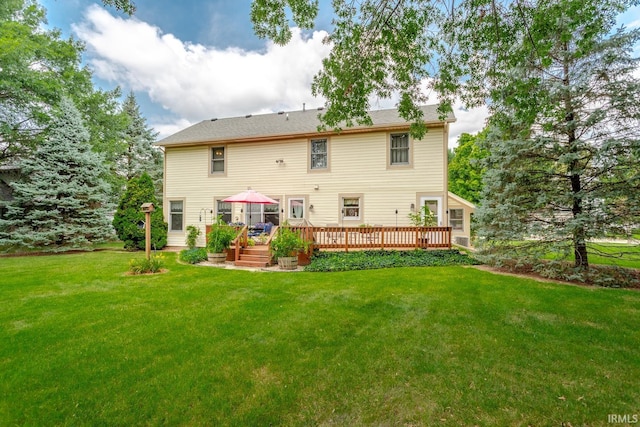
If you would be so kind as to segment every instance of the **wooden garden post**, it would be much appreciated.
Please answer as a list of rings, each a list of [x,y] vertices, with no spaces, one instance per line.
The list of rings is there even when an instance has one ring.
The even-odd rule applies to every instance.
[[[150,261],[151,245],[151,219],[150,214],[154,211],[154,207],[153,203],[143,203],[141,206],[142,212],[146,213],[145,214],[145,247],[146,259]]]

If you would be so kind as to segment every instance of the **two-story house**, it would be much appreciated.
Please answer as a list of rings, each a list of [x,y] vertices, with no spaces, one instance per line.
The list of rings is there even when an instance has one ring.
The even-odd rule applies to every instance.
[[[423,111],[428,131],[422,140],[413,139],[409,133],[409,123],[399,117],[396,109],[371,111],[372,125],[345,128],[338,132],[332,130],[318,131],[320,110],[308,110],[205,120],[157,142],[165,152],[164,189],[164,210],[169,227],[168,246],[185,246],[185,229],[189,225],[201,226],[202,231],[219,214],[228,222],[271,222],[276,225],[287,221],[294,224],[304,221],[315,226],[335,225],[354,226],[361,224],[403,226],[410,224],[408,214],[427,204],[437,218],[438,225],[452,227],[453,242],[468,242],[470,231],[470,215],[474,209],[473,205],[447,191],[447,154],[449,125],[456,120],[452,114],[444,121],[439,119],[435,106],[424,106]],[[252,204],[225,203],[223,199],[250,188],[277,200],[279,204]]]

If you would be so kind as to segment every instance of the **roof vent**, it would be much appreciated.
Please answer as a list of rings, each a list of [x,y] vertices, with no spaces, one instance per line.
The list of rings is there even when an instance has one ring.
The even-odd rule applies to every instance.
[[[284,111],[280,111],[276,114],[281,115],[285,114],[284,113]]]
[[[213,122],[219,120],[216,118],[212,118],[211,121]]]
[[[249,114],[244,117],[246,118],[251,118],[252,116],[253,115]]]
[[[317,110],[320,111],[324,110],[324,107],[318,107]]]

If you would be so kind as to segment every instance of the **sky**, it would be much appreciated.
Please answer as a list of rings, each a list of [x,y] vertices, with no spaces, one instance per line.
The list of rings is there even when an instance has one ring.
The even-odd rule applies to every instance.
[[[64,37],[72,37],[85,43],[84,63],[93,71],[94,81],[98,87],[109,91],[119,85],[124,95],[133,91],[149,126],[156,130],[159,140],[202,120],[284,111],[290,111],[323,106],[325,100],[311,96],[311,83],[314,75],[321,69],[321,60],[329,54],[329,47],[321,42],[331,27],[332,13],[331,0],[319,0],[320,8],[315,31],[302,31],[295,28],[291,42],[285,46],[279,46],[255,36],[250,19],[250,0],[134,0],[138,11],[131,17],[97,1],[85,0],[38,0],[47,10],[48,27],[60,29]],[[450,128],[449,146],[453,148],[461,132],[474,133],[483,128],[488,113],[485,107],[468,110],[457,104],[454,109],[457,120]],[[619,19],[629,26],[640,26],[640,7],[634,7]],[[372,100],[372,109],[393,108],[397,100]],[[432,94],[428,103],[436,103],[437,99]]]

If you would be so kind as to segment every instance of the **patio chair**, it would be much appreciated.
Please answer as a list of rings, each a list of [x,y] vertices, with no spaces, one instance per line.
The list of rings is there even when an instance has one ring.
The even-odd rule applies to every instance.
[[[260,222],[255,224],[251,230],[249,231],[249,235],[250,237],[254,237],[258,236],[264,232],[265,227],[265,223]]]
[[[269,234],[270,235],[274,224],[270,222],[264,224],[264,228],[263,233]]]

